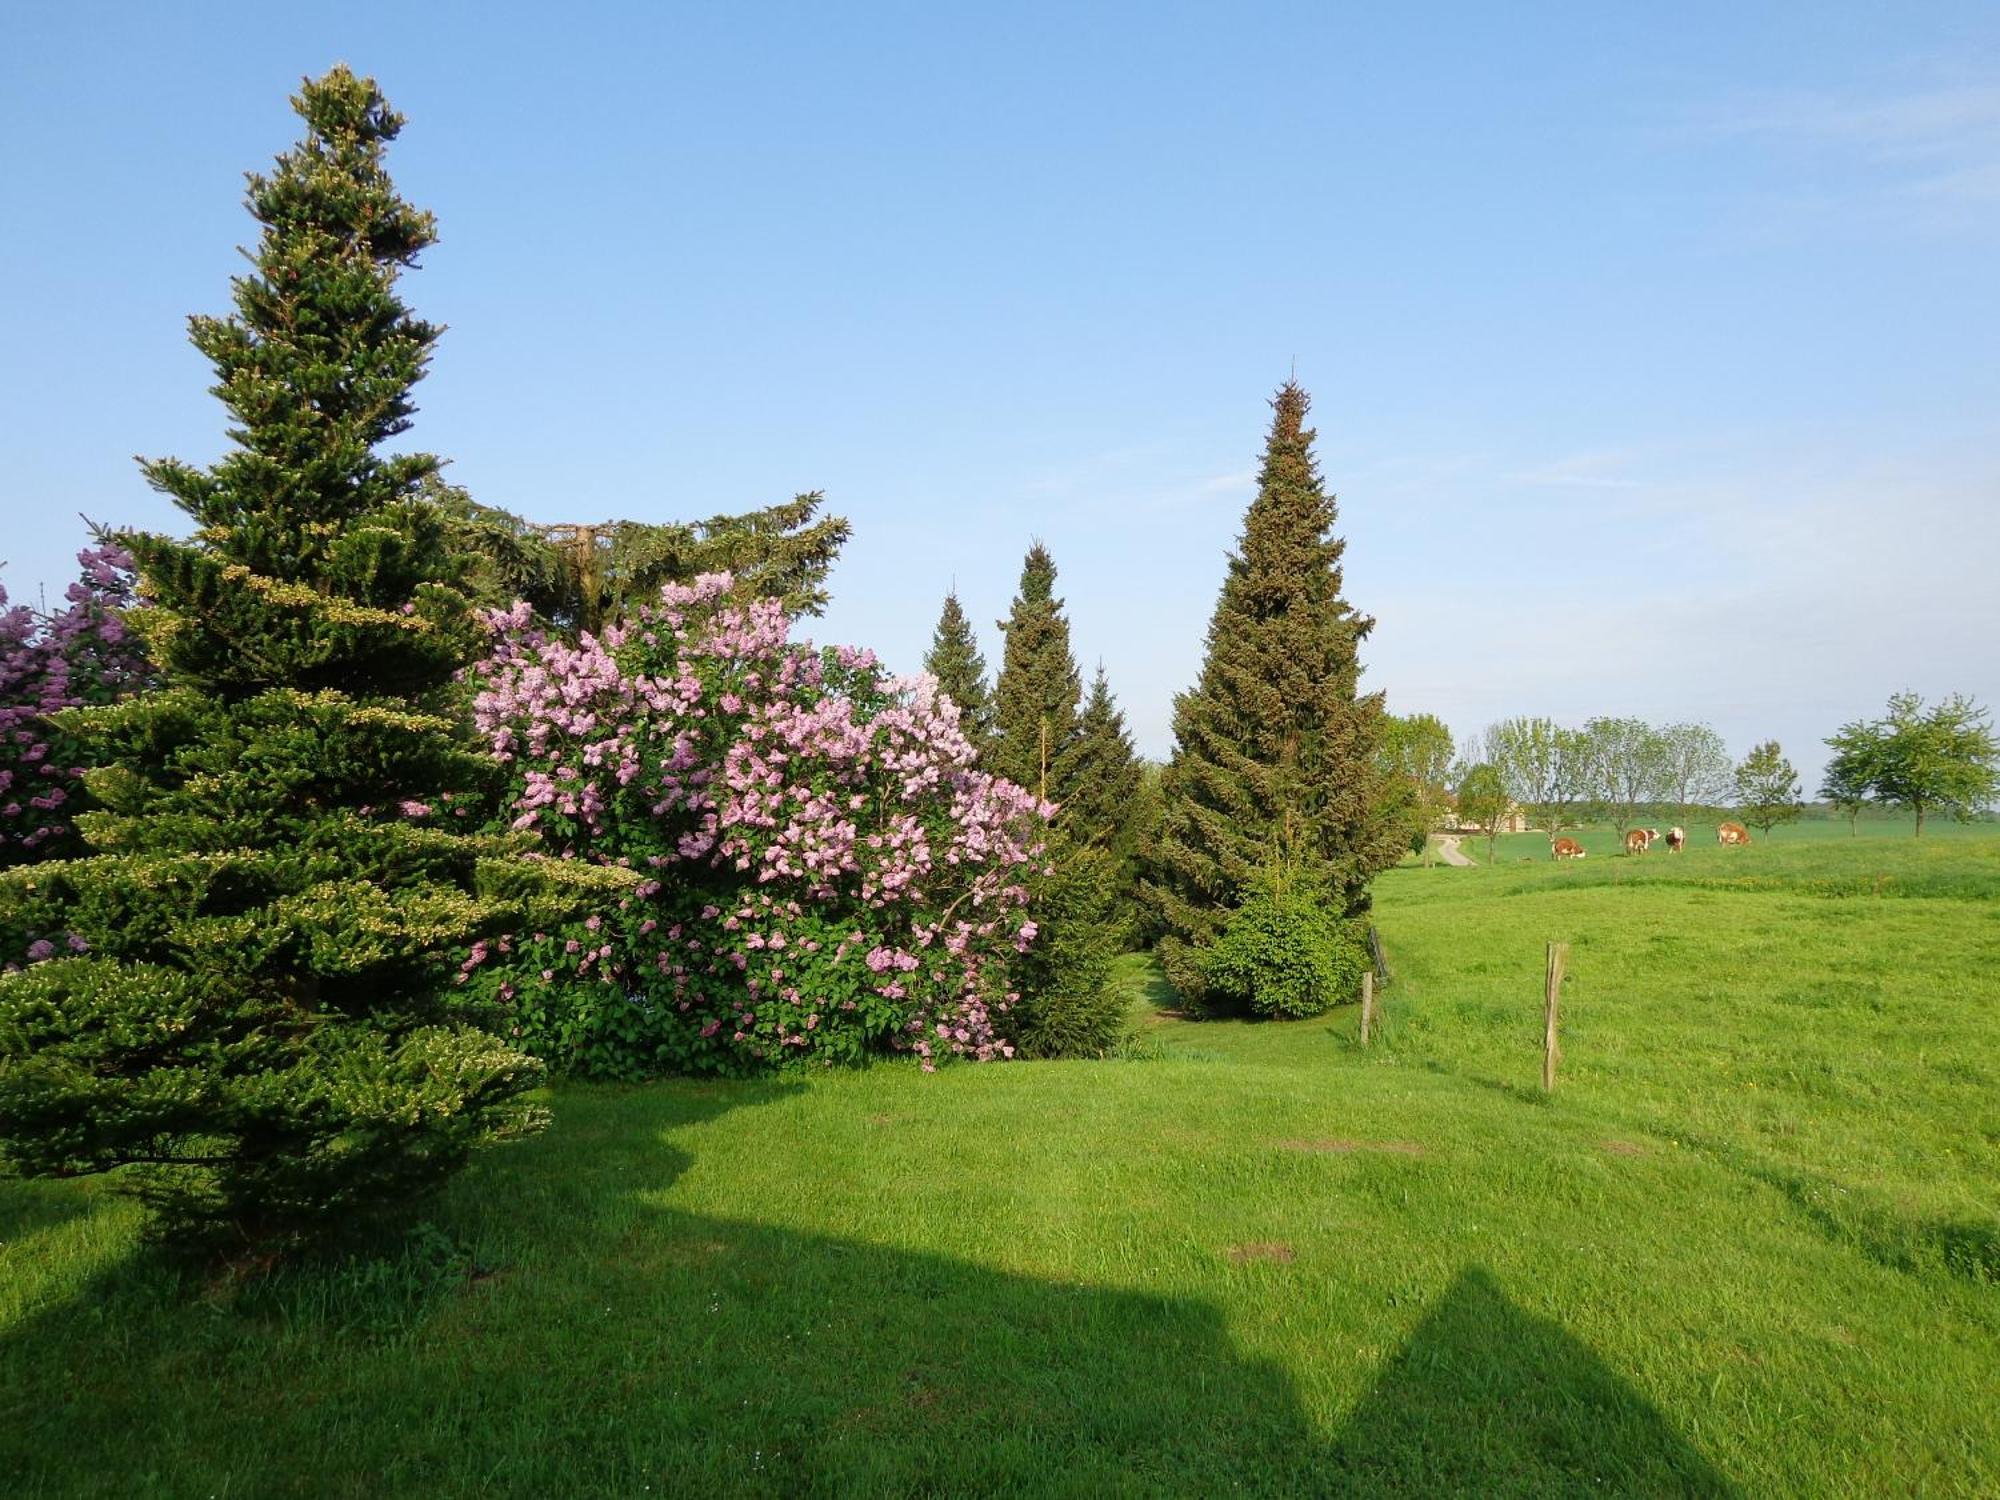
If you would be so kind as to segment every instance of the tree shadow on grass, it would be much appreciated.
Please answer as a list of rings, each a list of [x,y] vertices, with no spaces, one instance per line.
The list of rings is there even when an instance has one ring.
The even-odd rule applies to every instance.
[[[0,1339],[0,1468],[8,1494],[426,1495],[1265,1495],[1565,1493],[1722,1494],[1727,1489],[1633,1392],[1558,1329],[1517,1312],[1481,1272],[1466,1277],[1436,1306],[1331,1446],[1306,1415],[1288,1371],[1237,1351],[1222,1309],[1201,1300],[1054,1283],[927,1253],[683,1212],[660,1199],[691,1158],[664,1134],[784,1097],[782,1087],[676,1087],[564,1097],[556,1130],[469,1173],[439,1215],[474,1261],[447,1289],[374,1321],[349,1314],[401,1294],[334,1267],[302,1270],[246,1305],[221,1306],[167,1293],[138,1258],[107,1274],[90,1295],[43,1311]],[[801,1172],[811,1170],[811,1141],[797,1142]]]
[[[94,1204],[72,1184],[59,1184],[0,1176],[0,1252],[4,1252],[38,1231],[66,1223],[93,1211]]]

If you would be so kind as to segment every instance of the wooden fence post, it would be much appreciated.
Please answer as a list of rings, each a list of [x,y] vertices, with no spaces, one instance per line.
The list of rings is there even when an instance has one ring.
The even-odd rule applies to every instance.
[[[1569,949],[1568,944],[1550,942],[1547,947],[1544,1020],[1545,1024],[1543,1071],[1543,1089],[1551,1093],[1555,1087],[1557,1066],[1560,1058],[1559,1033],[1560,990]]]
[[[1374,1004],[1374,975],[1372,970],[1364,970],[1361,981],[1360,1044],[1365,1048],[1369,1045]]]
[[[1378,930],[1370,923],[1366,932],[1366,943],[1378,986],[1387,986],[1390,982],[1391,978]]]

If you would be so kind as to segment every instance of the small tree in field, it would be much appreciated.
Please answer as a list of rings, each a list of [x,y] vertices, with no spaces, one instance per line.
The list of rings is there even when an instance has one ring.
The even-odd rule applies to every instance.
[[[1583,733],[1587,744],[1586,756],[1593,793],[1621,835],[1638,821],[1638,806],[1656,798],[1666,777],[1669,748],[1665,736],[1640,719],[1599,717],[1587,721]]]
[[[1929,812],[1943,812],[1963,822],[1990,805],[2000,793],[2000,749],[1986,711],[1967,696],[1955,694],[1927,710],[1919,694],[1903,693],[1890,698],[1887,717],[1875,726],[1873,790],[1879,801],[1913,810],[1919,837]]]
[[[1881,739],[1874,726],[1864,721],[1854,721],[1844,726],[1825,741],[1831,752],[1824,773],[1820,795],[1849,818],[1851,836],[1858,834],[1858,813],[1872,800],[1879,767]]]
[[[1458,818],[1463,825],[1482,827],[1486,830],[1489,864],[1493,860],[1499,824],[1513,805],[1505,780],[1493,765],[1481,761],[1466,770],[1457,789]]]
[[[144,473],[195,521],[193,541],[131,535],[143,606],[131,615],[161,675],[159,691],[58,716],[88,751],[86,786],[100,808],[77,819],[93,855],[16,869],[0,879],[0,902],[39,921],[59,955],[0,978],[0,1152],[24,1174],[70,1177],[131,1166],[157,1239],[225,1256],[271,1254],[396,1208],[447,1179],[479,1145],[540,1123],[524,1092],[541,1078],[536,1062],[487,1032],[451,980],[456,958],[483,933],[520,918],[507,894],[537,884],[518,861],[481,862],[505,846],[453,833],[439,814],[449,794],[489,780],[491,764],[458,734],[449,709],[456,675],[480,644],[438,509],[425,498],[439,460],[375,450],[409,426],[410,395],[439,333],[397,298],[396,278],[434,238],[432,217],[397,196],[381,162],[401,123],[370,82],[341,68],[305,85],[294,102],[308,129],[271,175],[250,177],[248,203],[264,232],[229,317],[192,319],[192,340],[214,365],[236,448],[210,469],[157,460]]]
[[[1553,842],[1562,830],[1577,823],[1578,805],[1590,792],[1592,767],[1590,742],[1584,732],[1567,729],[1544,717],[1516,717],[1489,726],[1485,738],[1485,759],[1500,775],[1510,795]]]
[[[1733,764],[1721,736],[1709,725],[1697,723],[1672,724],[1660,731],[1661,790],[1676,803],[1678,821],[1686,824],[1692,806],[1711,804],[1727,795],[1733,783]]]
[[[1744,822],[1766,833],[1779,824],[1794,821],[1801,815],[1799,777],[1775,740],[1758,744],[1735,769],[1734,778],[1737,809]]]

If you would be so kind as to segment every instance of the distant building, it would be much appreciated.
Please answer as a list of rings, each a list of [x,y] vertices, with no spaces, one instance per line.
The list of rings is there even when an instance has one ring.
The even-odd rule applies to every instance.
[[[1485,835],[1489,833],[1507,834],[1527,832],[1530,826],[1526,815],[1517,803],[1510,803],[1507,813],[1499,820],[1497,826],[1491,830],[1482,825],[1460,819],[1454,802],[1445,815],[1445,831],[1450,833]]]

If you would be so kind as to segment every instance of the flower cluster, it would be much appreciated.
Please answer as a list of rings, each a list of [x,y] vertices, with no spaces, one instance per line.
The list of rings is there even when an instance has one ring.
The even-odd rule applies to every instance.
[[[47,717],[64,708],[112,701],[139,686],[148,671],[143,652],[118,612],[132,603],[132,558],[121,548],[103,544],[78,553],[82,576],[68,587],[65,608],[45,614],[23,605],[9,605],[4,587],[0,587],[0,866],[69,852],[81,768],[79,746]]]
[[[626,1077],[662,1071],[739,1072],[803,1061],[844,1062],[886,1045],[935,1061],[1009,1057],[1007,959],[1034,939],[1025,878],[1053,810],[1016,785],[978,771],[955,708],[930,679],[890,677],[869,652],[796,643],[780,603],[738,599],[729,575],[669,586],[624,626],[570,645],[536,632],[524,606],[495,617],[496,646],[474,706],[477,724],[512,777],[511,825],[538,833],[552,853],[628,866],[648,875],[632,896],[566,931],[524,933],[468,956],[461,981],[488,984],[516,1011],[526,1039],[560,1065]]]

